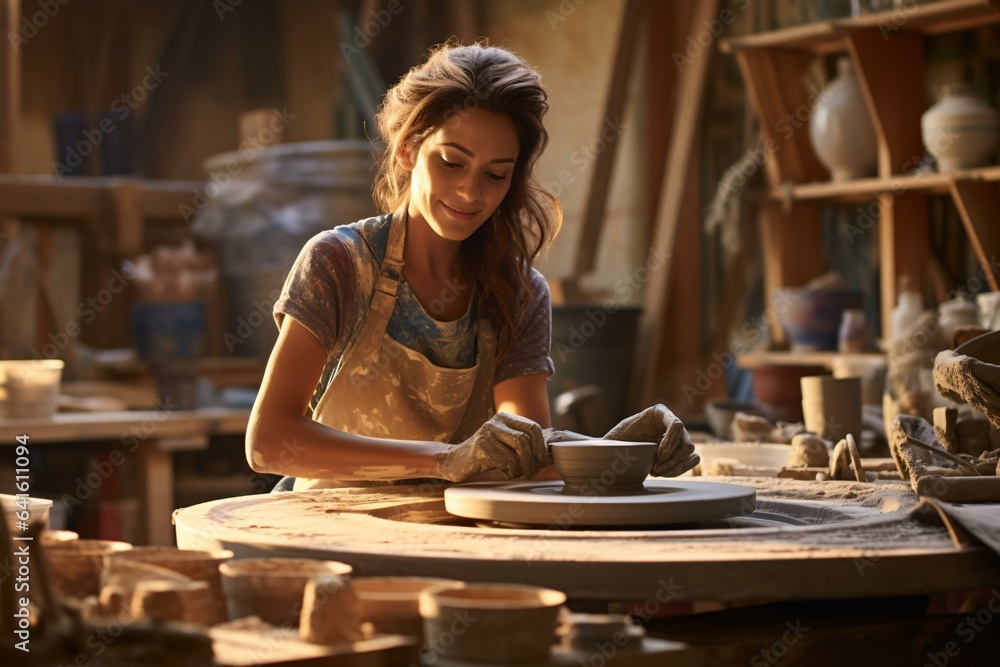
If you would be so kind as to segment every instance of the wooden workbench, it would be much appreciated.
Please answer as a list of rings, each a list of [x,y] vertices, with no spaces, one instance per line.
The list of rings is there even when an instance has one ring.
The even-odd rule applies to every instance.
[[[140,502],[146,543],[154,545],[173,545],[171,517],[173,510],[173,452],[206,449],[213,435],[245,434],[250,410],[208,409],[192,411],[172,411],[159,409],[147,411],[65,414],[43,419],[0,419],[0,446],[17,446],[17,436],[29,435],[29,447],[58,443],[95,443],[118,442],[122,445],[116,450],[125,460],[137,453],[143,481]]]

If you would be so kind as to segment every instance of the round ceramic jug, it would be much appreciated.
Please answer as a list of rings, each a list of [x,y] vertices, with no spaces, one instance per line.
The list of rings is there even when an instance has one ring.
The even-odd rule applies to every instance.
[[[927,151],[937,159],[939,172],[944,172],[987,166],[1000,138],[1000,114],[987,103],[972,93],[971,88],[966,82],[948,84],[944,87],[942,99],[923,114],[921,120],[922,138]]]
[[[838,75],[824,88],[815,105],[809,124],[809,135],[818,159],[831,172],[833,181],[841,181],[873,175],[877,160],[877,147],[875,131],[858,82],[849,58],[843,57],[838,60]]]

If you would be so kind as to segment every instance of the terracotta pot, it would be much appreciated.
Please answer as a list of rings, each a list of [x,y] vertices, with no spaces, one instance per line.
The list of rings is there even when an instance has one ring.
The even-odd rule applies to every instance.
[[[237,560],[222,564],[221,568],[223,587],[228,604],[229,616],[232,620],[253,615],[260,617],[264,622],[278,626],[287,624],[291,627],[299,627],[305,589],[310,580],[320,575],[330,574],[346,577],[350,575],[352,567],[345,563],[304,558],[254,558]]]
[[[207,551],[195,550],[183,550],[167,547],[137,547],[127,552],[113,554],[106,557],[106,568],[108,560],[123,558],[173,571],[194,580],[208,582],[212,595],[213,612],[210,617],[212,624],[224,622],[227,618],[226,600],[222,587],[220,565],[233,557],[233,552],[228,550]]]
[[[132,545],[125,542],[98,540],[74,540],[52,543],[44,545],[44,553],[54,593],[63,597],[82,598],[98,594],[100,589],[100,578],[103,565],[103,559],[106,554],[130,550]]]
[[[831,172],[832,180],[839,181],[865,177],[873,174],[877,161],[877,145],[875,131],[857,79],[849,57],[843,57],[838,60],[838,74],[822,91],[813,109],[809,124],[809,135],[818,160]]]
[[[453,580],[423,577],[366,577],[352,580],[350,585],[357,597],[360,620],[372,623],[376,632],[387,634],[397,634],[423,638],[423,624],[419,609],[419,598],[423,591],[436,586],[459,583]]]
[[[489,664],[518,664],[545,663],[549,658],[554,641],[558,613],[566,598],[564,593],[552,589],[512,584],[479,584],[457,585],[451,584],[432,588],[421,592],[419,606],[424,622],[426,649],[434,653],[436,658],[448,661],[465,661]]]
[[[1000,138],[1000,114],[988,104],[973,94],[969,85],[965,83],[953,83],[944,87],[942,99],[926,111],[921,118],[922,139],[926,148],[938,161],[938,171],[943,172],[987,166]]]
[[[802,377],[825,373],[824,366],[786,366],[772,365],[753,368],[752,373],[754,392],[756,399],[769,405],[773,408],[775,419],[788,422],[799,422],[803,421],[800,381]]]

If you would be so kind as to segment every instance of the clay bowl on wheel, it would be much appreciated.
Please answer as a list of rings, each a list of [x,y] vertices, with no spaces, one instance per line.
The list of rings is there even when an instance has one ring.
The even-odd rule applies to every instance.
[[[645,480],[653,466],[657,444],[650,442],[630,442],[594,439],[551,443],[551,451],[555,465],[564,482],[565,490],[570,493],[595,496],[629,494],[641,491]]]

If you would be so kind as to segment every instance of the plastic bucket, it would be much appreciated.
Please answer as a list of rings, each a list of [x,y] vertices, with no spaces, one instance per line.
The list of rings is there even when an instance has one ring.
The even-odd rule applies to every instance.
[[[205,303],[198,301],[164,302],[152,302],[138,301],[132,305],[132,322],[135,345],[140,359],[146,361],[159,361],[196,358],[202,354],[205,328]]]

